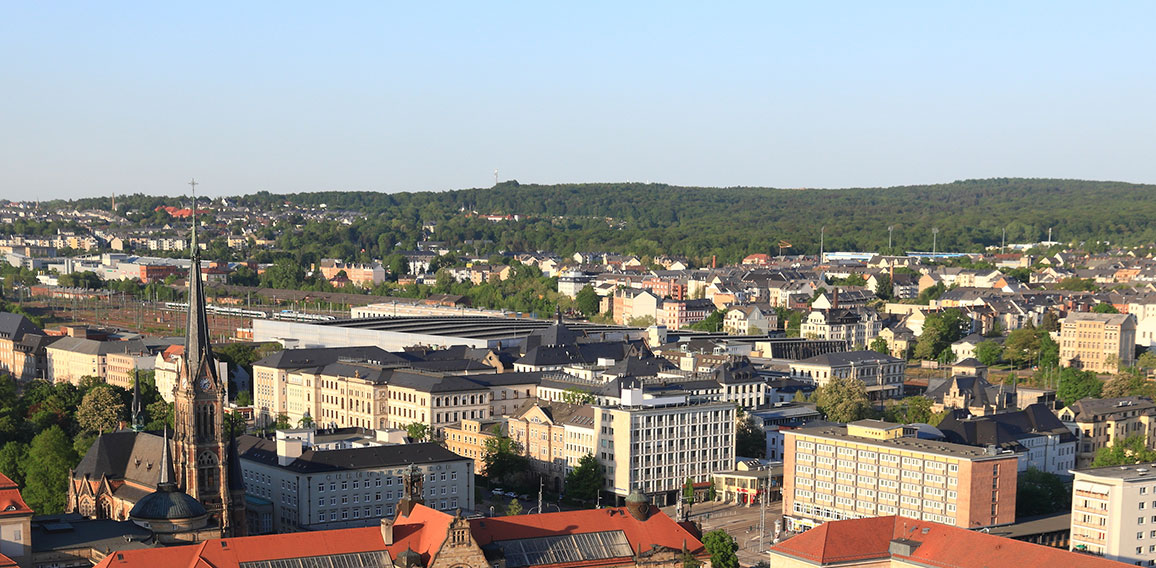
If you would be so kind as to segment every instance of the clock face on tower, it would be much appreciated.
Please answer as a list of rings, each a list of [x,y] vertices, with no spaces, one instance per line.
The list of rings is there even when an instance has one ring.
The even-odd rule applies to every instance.
[[[199,381],[198,385],[202,391],[208,391],[211,389],[212,383],[209,377],[205,376],[207,377],[202,377]]]

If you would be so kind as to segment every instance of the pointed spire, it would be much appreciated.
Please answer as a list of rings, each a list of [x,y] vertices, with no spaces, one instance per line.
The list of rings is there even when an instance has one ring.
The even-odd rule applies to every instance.
[[[194,252],[194,256],[198,255],[199,247],[197,241],[197,227],[196,214],[197,204],[195,190],[196,185],[198,185],[194,178],[188,183],[192,188],[191,218],[192,222],[191,241],[191,247]]]
[[[160,478],[158,484],[158,490],[165,486],[171,486],[175,487],[175,483],[172,481],[171,464],[169,454],[169,440],[167,430],[167,422],[164,427],[162,438],[162,454],[160,466],[161,467]]]
[[[205,297],[201,279],[200,262],[200,251],[197,240],[195,188],[197,184],[194,179],[190,183],[194,191],[194,200],[192,206],[192,250],[190,270],[188,281],[188,314],[185,345],[185,357],[188,388],[195,388],[195,381],[203,375],[209,375],[215,384],[219,383],[212,355],[210,333],[205,305]]]
[[[139,372],[134,370],[134,380],[132,404],[131,409],[132,429],[138,432],[144,430],[142,406],[142,402],[140,392],[140,385]]]

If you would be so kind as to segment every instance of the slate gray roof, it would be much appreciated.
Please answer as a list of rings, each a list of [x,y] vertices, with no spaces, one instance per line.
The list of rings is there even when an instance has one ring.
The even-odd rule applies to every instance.
[[[394,372],[389,381],[389,385],[413,389],[422,392],[434,393],[479,390],[485,390],[485,386],[466,377],[454,376],[445,376],[400,370]]]
[[[1036,403],[1021,410],[978,417],[968,417],[966,411],[956,411],[948,415],[938,426],[948,442],[979,446],[993,445],[1008,448],[1014,448],[1022,445],[1018,440],[1039,435],[1059,435],[1062,442],[1074,441],[1074,435],[1044,404]]]
[[[143,343],[138,339],[123,341],[99,341],[75,337],[62,337],[51,344],[52,349],[91,355],[106,355],[110,353],[143,353],[147,352]]]
[[[272,354],[254,363],[254,366],[268,367],[282,369],[315,368],[325,366],[345,359],[391,365],[407,363],[406,359],[375,346],[358,346],[356,347],[291,349],[286,349]]]
[[[276,442],[249,435],[238,437],[238,449],[241,459],[278,467],[294,472],[305,473],[406,466],[410,464],[422,464],[470,460],[449,451],[436,443],[426,443],[391,445],[329,450],[306,449],[298,458],[284,466],[279,466],[276,450]]]
[[[103,475],[111,479],[124,479],[149,488],[155,488],[159,482],[161,467],[162,437],[153,433],[128,431],[126,430],[101,434],[86,453],[74,470],[73,479],[81,479],[86,475],[93,481],[100,480]],[[117,490],[117,496],[121,491],[133,489],[126,485]]]
[[[851,351],[825,354],[812,357],[801,361],[801,363],[813,365],[825,365],[836,367],[854,364],[859,365],[871,363],[900,363],[904,360],[892,356],[869,350],[863,350],[859,351]]]
[[[606,369],[605,374],[617,377],[629,376],[636,377],[651,377],[665,371],[674,370],[678,367],[663,357],[628,357]]]
[[[1129,411],[1151,411],[1156,405],[1151,400],[1142,397],[1130,396],[1131,397],[1109,398],[1104,399],[1088,398],[1081,399],[1070,405],[1070,410],[1074,413],[1076,421],[1093,421],[1116,412]]]
[[[32,322],[22,315],[5,312],[0,312],[0,339],[8,339],[14,341],[19,341],[27,334],[43,335],[43,331],[36,327]]]

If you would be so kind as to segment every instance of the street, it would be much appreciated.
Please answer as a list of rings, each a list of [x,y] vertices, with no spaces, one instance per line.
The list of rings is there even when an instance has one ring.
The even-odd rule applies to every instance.
[[[749,507],[728,503],[704,503],[696,504],[692,507],[690,519],[700,523],[704,534],[713,530],[724,530],[732,536],[739,545],[737,555],[742,567],[753,566],[759,561],[768,559],[765,551],[770,545],[774,535],[775,522],[781,518],[782,501],[774,501],[766,504],[766,530],[764,546],[760,547],[760,526],[761,512],[759,506],[753,505]],[[675,519],[676,507],[670,505],[662,510]]]

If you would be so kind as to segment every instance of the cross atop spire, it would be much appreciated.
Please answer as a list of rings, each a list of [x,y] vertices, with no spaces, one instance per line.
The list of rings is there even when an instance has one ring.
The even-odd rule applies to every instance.
[[[208,376],[215,386],[218,381],[217,374],[211,348],[210,333],[205,305],[205,297],[201,279],[200,250],[197,241],[197,232],[195,188],[198,183],[193,179],[189,183],[194,189],[192,208],[192,247],[191,264],[188,279],[188,314],[185,345],[186,379],[185,386],[191,388],[200,377]]]
[[[189,183],[192,188],[191,218],[192,222],[192,229],[191,246],[193,250],[194,262],[199,256],[199,247],[197,241],[197,228],[196,213],[197,205],[195,189],[198,184],[193,177]]]

